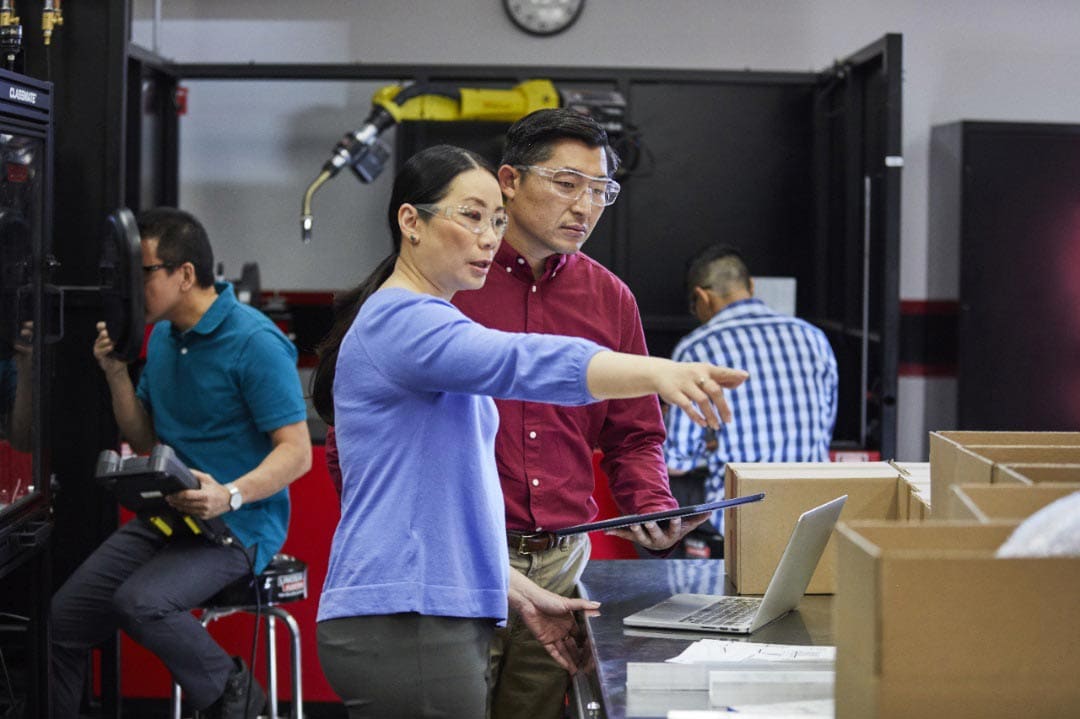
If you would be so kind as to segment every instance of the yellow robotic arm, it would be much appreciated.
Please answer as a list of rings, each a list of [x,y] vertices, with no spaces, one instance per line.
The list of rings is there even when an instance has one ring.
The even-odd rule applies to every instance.
[[[395,122],[423,120],[436,121],[458,121],[463,120],[512,122],[536,110],[559,107],[559,94],[550,80],[528,80],[508,89],[483,89],[455,88],[436,84],[408,86],[392,85],[377,90],[372,100],[374,106],[382,108],[394,117]]]
[[[305,243],[310,242],[312,227],[311,200],[315,191],[348,164],[363,182],[370,182],[380,174],[389,156],[389,150],[377,140],[391,126],[404,121],[513,121],[538,109],[559,107],[559,94],[549,80],[528,80],[510,89],[468,89],[436,84],[390,85],[376,91],[372,99],[373,109],[359,130],[348,133],[339,141],[317,177],[306,190],[303,200],[301,222],[302,238]]]
[[[388,85],[376,91],[372,99],[372,111],[359,130],[348,133],[339,141],[317,177],[307,189],[303,197],[301,221],[302,239],[306,243],[310,242],[313,220],[310,203],[314,192],[346,166],[350,167],[361,181],[370,182],[381,173],[389,156],[389,149],[379,141],[380,135],[395,124],[408,121],[478,121],[511,122],[540,109],[568,106],[593,115],[610,132],[620,131],[625,101],[615,92],[569,91],[561,94],[550,80],[535,79],[523,82],[509,89],[485,89],[463,88],[441,84]]]

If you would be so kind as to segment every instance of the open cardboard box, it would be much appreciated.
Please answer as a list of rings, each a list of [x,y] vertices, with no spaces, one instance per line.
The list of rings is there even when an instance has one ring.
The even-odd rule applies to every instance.
[[[902,717],[1051,717],[1080,716],[1080,616],[1075,598],[1080,597],[1080,559],[997,559],[994,554],[1018,523],[930,522],[842,522],[833,538],[838,544],[838,586],[834,606],[834,631],[837,647],[836,672],[836,718],[859,719]]]
[[[1013,464],[999,464],[994,467],[991,480],[992,484],[1007,484],[1029,486],[1044,483],[1080,483],[1080,464],[1047,464],[1015,463]]]
[[[844,494],[849,496],[840,519],[907,519],[911,500],[911,485],[903,479],[897,467],[885,462],[863,463],[730,463],[726,466],[725,497],[735,497],[765,492],[763,501],[727,512],[725,516],[725,572],[740,594],[764,594],[800,514]],[[810,594],[829,594],[835,592],[836,540],[831,538],[806,591]]]
[[[930,433],[931,503],[934,518],[949,518],[953,512],[951,486],[963,483],[991,483],[995,464],[1032,463],[1080,463],[1080,432],[985,432],[955,431]]]
[[[973,484],[953,485],[952,490],[955,496],[953,505],[956,519],[972,519],[983,523],[995,520],[1023,520],[1053,502],[1080,490],[1080,484],[1058,483],[1043,483],[1026,486],[1021,484],[993,484],[989,485]]]

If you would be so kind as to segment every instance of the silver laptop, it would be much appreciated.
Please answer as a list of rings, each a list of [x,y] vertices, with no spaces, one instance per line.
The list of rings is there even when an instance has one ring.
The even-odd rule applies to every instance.
[[[804,513],[800,516],[763,597],[720,596],[701,594],[677,594],[658,604],[624,618],[623,624],[634,627],[669,628],[741,634],[748,634],[781,617],[796,608],[802,598],[827,544],[847,497],[845,495]]]

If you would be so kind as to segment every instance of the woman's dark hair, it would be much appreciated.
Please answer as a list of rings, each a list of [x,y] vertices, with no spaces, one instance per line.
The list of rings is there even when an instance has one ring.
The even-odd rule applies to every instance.
[[[392,274],[401,246],[401,233],[398,221],[398,209],[405,203],[414,204],[437,203],[446,196],[453,181],[462,173],[474,169],[485,169],[494,176],[496,172],[488,161],[472,151],[449,145],[437,145],[418,152],[405,162],[395,179],[388,209],[387,218],[393,243],[393,252],[380,263],[371,274],[356,287],[335,297],[333,326],[317,348],[318,363],[311,381],[312,398],[316,411],[328,424],[333,424],[333,384],[340,345],[364,303]]]
[[[157,256],[165,266],[167,272],[171,274],[182,265],[189,262],[193,265],[198,286],[202,288],[212,287],[214,283],[213,264],[213,252],[205,228],[192,214],[172,207],[156,207],[140,213],[137,218],[138,229],[143,240],[157,239]]]

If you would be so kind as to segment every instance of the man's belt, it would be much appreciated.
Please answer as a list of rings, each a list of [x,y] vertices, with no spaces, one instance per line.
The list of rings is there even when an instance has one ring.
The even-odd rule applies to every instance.
[[[528,534],[519,532],[507,531],[508,546],[510,550],[522,555],[527,555],[548,550],[557,547],[566,549],[569,542],[569,537],[556,535],[550,532],[545,532]]]

